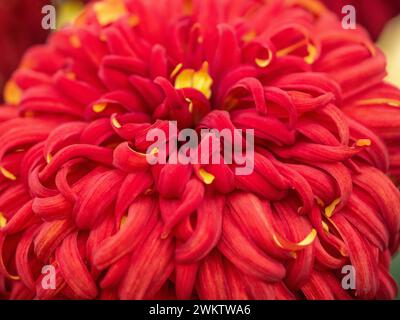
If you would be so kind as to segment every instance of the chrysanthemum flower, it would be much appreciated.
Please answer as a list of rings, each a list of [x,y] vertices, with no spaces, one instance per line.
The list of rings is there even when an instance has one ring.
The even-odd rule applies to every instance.
[[[391,257],[399,245],[400,215],[400,194],[392,180],[399,175],[400,91],[385,82],[385,56],[371,42],[365,32],[343,30],[339,21],[317,1],[288,0],[252,1],[234,0],[152,1],[130,0],[105,0],[89,6],[73,26],[54,33],[47,45],[30,49],[5,91],[6,106],[0,108],[0,208],[1,212],[0,251],[0,294],[9,299],[139,299],[166,298],[191,299],[392,299],[398,290],[388,271]],[[246,176],[234,175],[235,165],[148,164],[144,159],[148,144],[145,138],[150,129],[167,127],[169,120],[177,121],[179,128],[254,129],[256,145],[253,174]],[[42,267],[51,265],[56,272],[56,290],[42,287]],[[342,268],[347,265],[355,267],[356,288],[344,290]]]

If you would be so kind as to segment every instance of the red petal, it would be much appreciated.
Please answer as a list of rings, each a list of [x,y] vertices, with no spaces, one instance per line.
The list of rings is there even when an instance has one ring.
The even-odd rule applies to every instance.
[[[78,296],[85,299],[94,299],[97,295],[97,289],[94,281],[86,267],[80,254],[78,248],[77,233],[73,233],[64,239],[61,245],[56,252],[56,259],[59,265],[61,273],[67,284],[73,291]]]
[[[223,209],[225,204],[225,199],[221,196],[207,195],[197,210],[197,223],[192,236],[187,241],[182,244],[177,246],[175,255],[177,261],[185,263],[192,263],[200,260],[210,253],[213,248],[217,245],[221,236],[222,228]]]

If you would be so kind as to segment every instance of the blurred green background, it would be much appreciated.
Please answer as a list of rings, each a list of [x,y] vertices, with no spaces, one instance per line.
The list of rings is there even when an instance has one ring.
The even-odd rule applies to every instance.
[[[394,278],[397,282],[400,289],[400,287],[400,255],[399,253],[395,259],[394,259],[392,263],[391,272]],[[400,290],[399,291],[397,298],[399,301],[400,299]]]

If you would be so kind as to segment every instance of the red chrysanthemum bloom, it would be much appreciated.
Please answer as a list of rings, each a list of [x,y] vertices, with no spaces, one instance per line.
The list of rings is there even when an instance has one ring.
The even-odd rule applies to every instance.
[[[400,13],[400,2],[397,0],[386,0],[382,1],[372,0],[323,0],[329,8],[340,15],[342,15],[342,8],[347,5],[352,5],[356,8],[357,18],[357,22],[365,26],[375,40],[378,37],[388,21]]]
[[[41,10],[43,6],[50,2],[47,0],[9,0],[0,2],[0,50],[1,54],[0,65],[0,91],[2,91],[4,84],[8,78],[15,69],[24,51],[32,45],[38,43],[43,43],[47,37],[48,31],[44,30],[41,25],[42,15]]]
[[[388,173],[399,176],[400,91],[385,82],[385,57],[363,31],[343,30],[339,21],[317,1],[288,0],[252,1],[234,0],[152,1],[130,0],[105,0],[89,6],[73,26],[54,33],[45,46],[33,48],[25,55],[22,65],[8,84],[5,94],[7,105],[0,108],[0,224],[0,293],[5,299],[49,299],[66,298],[97,299],[188,298],[211,299],[389,299],[395,297],[397,288],[387,269],[399,243],[400,217],[400,194]],[[150,129],[167,127],[169,120],[176,120],[179,128],[254,129],[256,145],[253,174],[246,176],[234,175],[235,165],[147,164],[145,153],[149,145],[145,138]],[[351,264],[356,272],[356,289],[345,290],[342,285],[342,267]],[[54,266],[57,287],[53,290],[43,287],[42,266]]]

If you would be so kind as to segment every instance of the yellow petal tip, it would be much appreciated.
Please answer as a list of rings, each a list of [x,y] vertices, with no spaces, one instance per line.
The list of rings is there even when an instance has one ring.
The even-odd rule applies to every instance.
[[[79,48],[81,47],[81,43],[79,37],[76,35],[71,35],[73,36],[70,36],[69,40],[71,45],[73,45],[71,46],[75,48]]]
[[[370,139],[360,139],[356,141],[356,146],[359,147],[367,147],[371,146],[372,143]]]
[[[0,171],[3,176],[8,179],[14,181],[17,179],[16,176],[9,171],[3,167],[0,167]]]
[[[316,61],[318,54],[317,48],[311,43],[309,43],[307,44],[308,56],[304,58],[305,62],[309,64],[312,64]]]
[[[325,232],[329,233],[329,227],[327,223],[323,221],[322,222],[322,227]]]
[[[256,65],[261,68],[265,68],[270,64],[271,60],[271,58],[266,59],[256,58],[255,61]]]
[[[199,170],[199,174],[205,184],[209,185],[212,184],[215,179],[215,176],[208,172],[202,168],[200,169]]]
[[[4,228],[6,226],[7,222],[7,220],[2,213],[1,211],[0,213],[0,228]]]
[[[256,31],[252,30],[248,32],[243,35],[242,40],[246,43],[250,42],[255,39],[257,35]]]
[[[307,235],[305,239],[298,243],[299,246],[307,246],[313,243],[317,235],[317,233],[316,229],[312,229],[312,231]]]
[[[107,103],[101,102],[103,103],[98,103],[93,105],[92,109],[95,113],[99,113],[103,112],[106,108],[107,107]]]
[[[3,94],[5,102],[10,105],[18,105],[21,101],[22,96],[22,92],[18,85],[13,80],[9,80],[6,84],[4,88],[4,94]]]
[[[125,215],[123,216],[122,217],[120,223],[120,229],[126,224],[127,216]]]
[[[337,198],[329,205],[324,209],[324,213],[326,217],[331,218],[337,206],[341,201],[341,199],[339,198]]]
[[[139,17],[136,15],[131,15],[128,20],[129,25],[132,27],[137,27],[135,26],[139,25],[140,21]]]
[[[190,113],[193,113],[193,103],[191,99],[187,98],[185,98],[186,102],[188,102],[188,109]]]
[[[48,164],[52,161],[53,158],[51,154],[49,153],[48,155],[47,153],[46,160]]]
[[[111,119],[111,123],[114,128],[121,129],[122,127],[121,123],[115,118],[117,117],[112,117]]]
[[[180,71],[182,69],[183,65],[182,63],[179,63],[174,69],[171,73],[170,76],[170,78],[174,78]]]

